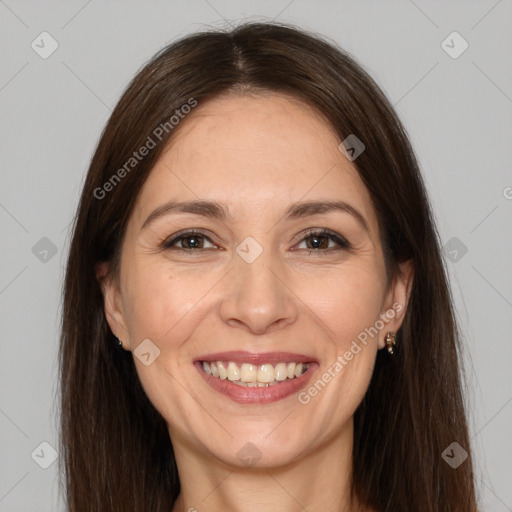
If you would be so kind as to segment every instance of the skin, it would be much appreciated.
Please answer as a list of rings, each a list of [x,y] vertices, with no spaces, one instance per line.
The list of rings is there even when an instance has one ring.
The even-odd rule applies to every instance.
[[[198,106],[182,123],[140,192],[123,241],[119,281],[110,278],[104,265],[98,272],[105,299],[105,315],[114,334],[123,341],[125,349],[133,351],[144,339],[151,339],[161,353],[148,367],[134,356],[137,373],[148,396],[167,422],[183,488],[172,512],[193,511],[355,511],[358,504],[349,500],[349,484],[352,470],[353,416],[368,387],[378,350],[384,348],[386,332],[397,331],[403,321],[414,271],[409,261],[401,265],[401,274],[387,284],[376,215],[368,193],[353,164],[337,149],[340,141],[322,117],[302,102],[275,93],[248,96],[225,96]],[[230,350],[258,352],[286,351],[311,355],[320,362],[311,383],[322,377],[364,329],[372,325],[397,302],[403,306],[366,345],[308,404],[300,404],[296,393],[278,402],[266,404],[239,404],[210,388],[192,363],[197,355]],[[143,222],[154,209],[170,200],[181,201],[199,199],[224,202],[235,217],[223,221],[189,213],[173,213],[160,218],[141,231]],[[368,223],[368,232],[351,214],[337,211],[291,220],[283,220],[284,212],[291,202],[344,200],[358,210]],[[303,235],[308,228],[325,228],[348,239],[351,249],[340,248],[331,238],[320,238],[328,254],[315,254],[314,237]],[[253,263],[246,263],[235,250],[248,235],[256,239],[264,251]],[[195,228],[204,234],[197,249],[190,238],[176,242],[172,248],[162,249],[158,244],[177,232]],[[253,443],[262,455],[256,466],[247,467],[236,455],[246,443]]]

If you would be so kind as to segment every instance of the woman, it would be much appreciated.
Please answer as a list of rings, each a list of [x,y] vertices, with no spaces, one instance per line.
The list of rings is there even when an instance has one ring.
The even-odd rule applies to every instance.
[[[65,282],[61,346],[62,446],[69,511],[198,511],[255,510],[473,512],[477,510],[465,408],[458,359],[460,344],[433,216],[415,157],[402,125],[378,86],[346,53],[326,41],[288,25],[249,23],[228,32],[206,32],[188,36],[162,50],[138,73],[121,98],[105,128],[87,174],[76,217]]]

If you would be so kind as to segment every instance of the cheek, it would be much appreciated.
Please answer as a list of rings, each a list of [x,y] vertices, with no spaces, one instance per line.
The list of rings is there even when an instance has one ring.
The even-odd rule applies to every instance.
[[[203,305],[208,303],[208,294],[222,276],[212,272],[190,273],[175,270],[167,263],[161,261],[157,263],[133,265],[129,271],[126,286],[128,300],[125,305],[126,319],[130,334],[136,344],[146,338],[154,340],[160,346],[162,350],[171,351],[179,347],[186,338],[195,324],[193,320],[204,309]]]
[[[296,282],[293,288],[312,313],[323,323],[326,331],[336,342],[340,349],[344,349],[348,345],[364,330],[375,324],[379,317],[384,291],[384,284],[376,268],[372,264],[366,265],[347,264],[336,269],[332,269],[324,274],[315,276],[314,280],[301,280]]]

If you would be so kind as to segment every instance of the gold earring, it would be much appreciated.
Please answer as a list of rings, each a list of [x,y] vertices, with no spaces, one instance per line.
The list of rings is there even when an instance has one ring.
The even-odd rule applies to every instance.
[[[388,331],[385,338],[386,346],[386,347],[389,353],[393,355],[394,353],[393,348],[396,344],[396,334],[392,331]]]

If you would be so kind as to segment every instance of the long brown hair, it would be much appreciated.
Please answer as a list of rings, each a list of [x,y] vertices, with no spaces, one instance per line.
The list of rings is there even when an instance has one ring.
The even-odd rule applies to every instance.
[[[173,114],[192,99],[200,104],[223,94],[271,91],[294,95],[308,103],[326,118],[341,141],[353,133],[365,144],[365,151],[353,162],[369,191],[378,215],[388,274],[395,275],[399,261],[414,260],[414,280],[406,316],[398,333],[396,355],[391,359],[379,351],[370,386],[354,416],[353,492],[362,503],[383,512],[476,512],[477,506],[460,365],[461,345],[435,223],[414,152],[402,124],[377,84],[348,54],[329,41],[289,25],[273,23],[246,23],[230,31],[209,30],[187,36],[165,47],[144,66],[128,86],[107,123],[89,167],[75,219],[64,284],[60,354],[61,432],[61,460],[66,498],[70,512],[142,511],[169,512],[181,490],[172,446],[165,420],[150,402],[140,384],[131,353],[118,350],[104,315],[103,296],[94,271],[97,262],[109,262],[109,268],[116,276],[124,232],[138,194],[167,142],[176,130],[168,122]],[[455,440],[470,456],[455,470],[442,459],[442,452]],[[127,170],[126,161],[166,122],[154,149]]]

